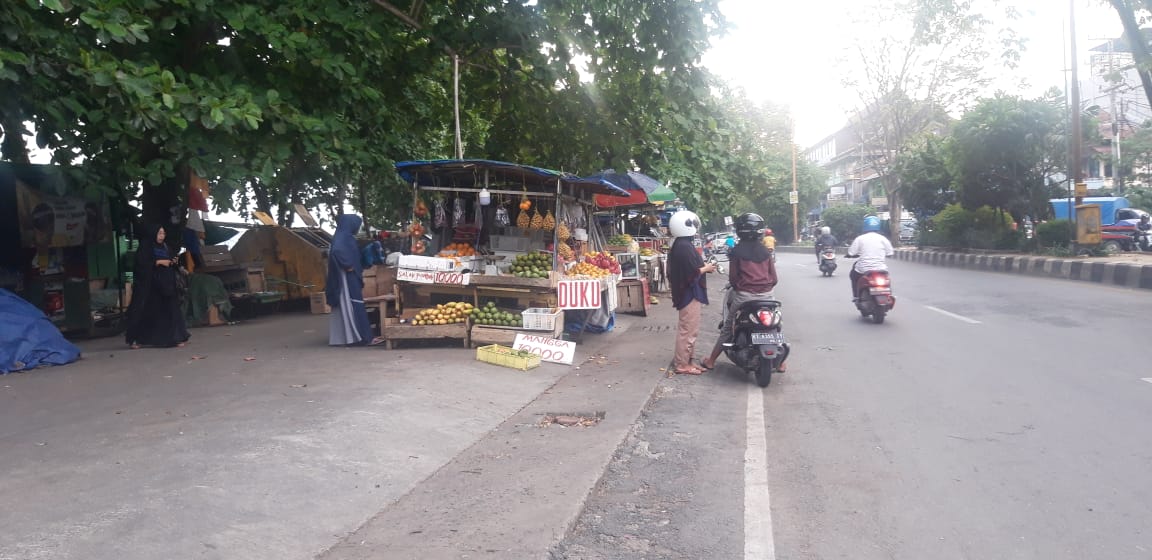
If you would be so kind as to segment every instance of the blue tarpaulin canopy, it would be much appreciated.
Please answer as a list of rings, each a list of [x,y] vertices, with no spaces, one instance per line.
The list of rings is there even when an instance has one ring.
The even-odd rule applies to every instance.
[[[593,180],[606,180],[617,186],[621,187],[627,190],[636,190],[644,192],[646,195],[650,194],[663,186],[659,181],[649,176],[639,172],[631,171],[624,173],[617,173],[614,169],[609,169],[585,178]]]
[[[485,185],[485,172],[488,172],[488,185],[522,186],[537,191],[553,192],[558,180],[564,185],[587,190],[594,194],[627,197],[629,192],[605,178],[590,177],[584,178],[568,173],[536,167],[500,161],[467,159],[461,160],[406,161],[396,163],[395,168],[402,179],[409,183],[415,183],[419,186],[452,187],[477,189]]]

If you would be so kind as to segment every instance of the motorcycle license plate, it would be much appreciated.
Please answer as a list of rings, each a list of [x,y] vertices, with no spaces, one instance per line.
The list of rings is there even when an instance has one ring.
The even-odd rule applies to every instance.
[[[887,294],[892,294],[891,289],[885,288],[870,288],[869,292],[874,295]]]
[[[755,345],[767,345],[772,344],[779,345],[785,343],[785,339],[783,334],[778,332],[755,332],[751,334],[751,342]]]

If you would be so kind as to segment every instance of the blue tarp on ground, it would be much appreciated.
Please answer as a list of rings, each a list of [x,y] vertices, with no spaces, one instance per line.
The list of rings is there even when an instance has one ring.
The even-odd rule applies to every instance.
[[[39,309],[10,291],[0,289],[0,374],[2,374],[49,365],[64,365],[78,360],[81,353],[77,347],[64,338],[56,326]]]

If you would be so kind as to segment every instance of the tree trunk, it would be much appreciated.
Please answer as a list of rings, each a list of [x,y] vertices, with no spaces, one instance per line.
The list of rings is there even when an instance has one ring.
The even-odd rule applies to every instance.
[[[18,164],[30,164],[28,147],[23,135],[24,127],[19,115],[5,111],[0,126],[3,133],[3,141],[0,145],[0,159]]]
[[[1128,4],[1127,0],[1109,0],[1117,12],[1121,21],[1130,46],[1140,80],[1149,103],[1152,104],[1152,58],[1133,9]]]
[[[902,222],[901,221],[902,208],[901,189],[891,189],[888,194],[888,199],[890,218],[890,240],[894,246],[900,246],[901,242],[900,235]]]

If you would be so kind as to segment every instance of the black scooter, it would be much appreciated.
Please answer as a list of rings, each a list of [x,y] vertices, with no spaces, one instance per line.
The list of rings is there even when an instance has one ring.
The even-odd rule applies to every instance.
[[[757,300],[740,305],[731,315],[733,338],[729,343],[724,344],[724,353],[730,361],[747,372],[754,373],[757,385],[761,387],[769,386],[772,376],[786,360],[790,352],[790,346],[782,332],[782,303],[775,300]]]

